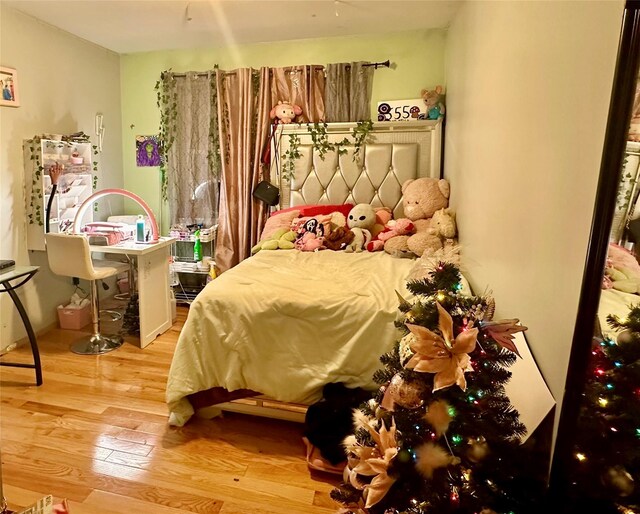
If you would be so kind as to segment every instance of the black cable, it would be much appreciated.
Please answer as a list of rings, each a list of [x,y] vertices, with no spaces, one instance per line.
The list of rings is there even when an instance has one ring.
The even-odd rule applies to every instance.
[[[57,189],[57,184],[53,184],[52,187],[49,199],[47,203],[46,211],[45,216],[45,233],[49,233],[50,229],[50,222],[49,224],[50,217],[50,213],[53,200],[54,197]]]

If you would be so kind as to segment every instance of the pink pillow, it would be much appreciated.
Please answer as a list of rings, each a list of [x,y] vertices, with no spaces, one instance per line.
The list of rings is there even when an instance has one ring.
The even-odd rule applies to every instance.
[[[276,212],[269,217],[261,234],[260,241],[262,241],[268,238],[277,230],[283,228],[289,230],[294,219],[298,218],[300,211],[298,210],[288,210],[284,212]]]

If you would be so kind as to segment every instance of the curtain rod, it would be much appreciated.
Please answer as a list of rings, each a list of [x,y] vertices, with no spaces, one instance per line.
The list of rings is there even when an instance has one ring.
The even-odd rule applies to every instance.
[[[390,68],[390,60],[378,62],[372,63],[367,63],[363,64],[363,67],[369,67],[373,66],[376,70],[380,67],[385,67]],[[196,72],[192,73],[195,77],[204,76],[208,76],[216,71],[214,70],[207,72]],[[172,73],[173,77],[186,77],[188,73]],[[236,72],[225,72],[225,75],[234,75]],[[291,66],[291,68],[295,68],[297,66]]]

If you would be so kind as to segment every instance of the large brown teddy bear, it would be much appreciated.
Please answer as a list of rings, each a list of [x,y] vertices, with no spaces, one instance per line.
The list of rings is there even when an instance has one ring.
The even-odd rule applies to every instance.
[[[397,236],[385,241],[385,251],[393,255],[410,256],[416,256],[421,257],[426,251],[434,252],[443,248],[442,241],[431,229],[431,219],[437,210],[447,208],[450,190],[448,181],[443,179],[427,178],[420,178],[407,180],[402,187],[404,216],[412,220],[415,227],[415,234],[408,236]]]

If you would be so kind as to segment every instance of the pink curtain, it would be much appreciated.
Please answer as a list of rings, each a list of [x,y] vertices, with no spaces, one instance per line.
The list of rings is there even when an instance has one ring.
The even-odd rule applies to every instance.
[[[221,161],[222,169],[218,228],[216,246],[216,264],[222,272],[229,269],[250,255],[251,248],[258,240],[265,221],[266,211],[263,203],[253,198],[252,193],[254,188],[266,172],[261,167],[261,153],[269,134],[269,113],[271,106],[271,98],[268,68],[263,68],[259,71],[244,68],[228,72],[217,70],[218,104]]]
[[[307,65],[271,69],[271,106],[277,105],[278,101],[291,102],[301,107],[303,112],[296,120],[301,123],[312,122],[319,122],[325,120],[325,107],[324,103],[325,89],[325,82],[324,67],[317,65]]]

